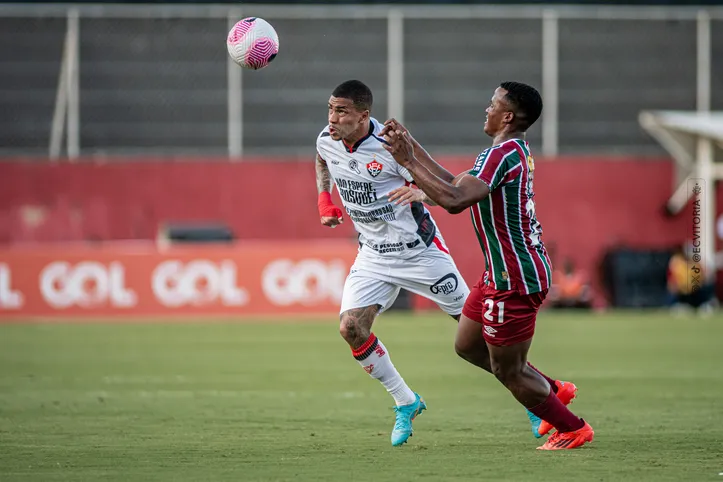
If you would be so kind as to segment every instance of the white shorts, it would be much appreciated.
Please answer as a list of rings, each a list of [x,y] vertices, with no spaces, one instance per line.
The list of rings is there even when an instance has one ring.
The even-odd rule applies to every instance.
[[[429,248],[414,257],[405,259],[381,257],[371,250],[361,250],[357,256],[344,285],[340,313],[356,308],[360,308],[378,304],[382,307],[379,314],[392,306],[402,288],[432,300],[444,311],[453,316],[461,314],[466,299],[470,292],[469,288],[460,274],[451,256],[432,244]]]

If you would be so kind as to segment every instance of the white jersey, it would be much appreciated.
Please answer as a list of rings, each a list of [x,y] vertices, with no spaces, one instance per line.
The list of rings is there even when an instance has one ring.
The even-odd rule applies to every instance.
[[[424,251],[433,243],[446,252],[444,245],[435,223],[425,206],[418,202],[402,206],[388,201],[389,192],[414,182],[408,170],[398,164],[383,146],[384,141],[379,135],[383,127],[379,122],[371,118],[369,133],[353,146],[348,146],[341,140],[332,140],[327,126],[317,138],[317,152],[326,162],[347,213],[359,235],[360,250],[371,249],[378,255],[399,258],[407,258]]]

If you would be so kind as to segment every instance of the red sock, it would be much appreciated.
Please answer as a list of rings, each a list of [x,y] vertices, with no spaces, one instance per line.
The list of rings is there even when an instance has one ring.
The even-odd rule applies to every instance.
[[[580,418],[576,416],[559,400],[555,394],[551,391],[546,400],[540,404],[527,409],[540,418],[546,421],[556,428],[558,432],[568,432],[578,430],[584,426],[584,421]]]
[[[557,384],[556,386],[555,380],[552,379],[543,373],[538,369],[530,363],[528,361],[528,366],[542,376],[550,385],[553,392],[553,393],[557,393],[558,389]]]

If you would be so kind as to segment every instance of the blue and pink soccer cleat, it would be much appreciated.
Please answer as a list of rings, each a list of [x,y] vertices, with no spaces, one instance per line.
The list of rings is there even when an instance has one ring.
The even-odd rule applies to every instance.
[[[419,394],[415,393],[416,401],[408,405],[398,406],[394,407],[396,414],[396,421],[391,436],[391,442],[393,446],[399,446],[407,442],[408,438],[413,435],[412,421],[427,408],[426,404]]]

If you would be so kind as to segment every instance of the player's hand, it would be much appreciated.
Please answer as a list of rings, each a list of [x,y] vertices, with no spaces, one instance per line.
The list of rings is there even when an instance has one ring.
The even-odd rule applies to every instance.
[[[321,219],[321,224],[328,227],[333,228],[343,223],[343,219],[342,217],[332,216],[322,216]],[[340,209],[339,212],[341,212]]]
[[[390,152],[397,163],[405,167],[409,166],[411,164],[414,157],[414,149],[413,144],[407,132],[400,130],[394,130],[390,127],[383,136],[383,137],[386,142],[383,146],[388,152]]]
[[[400,131],[407,134],[407,135],[411,140],[412,138],[411,134],[406,127],[394,118],[389,118],[385,123],[380,135],[383,136],[390,131]]]
[[[403,186],[390,192],[389,201],[396,201],[395,204],[404,206],[413,202],[423,202],[426,200],[426,196],[422,190],[417,188],[413,188],[410,186]]]
[[[328,192],[323,192],[319,194],[318,203],[318,207],[320,216],[321,224],[333,228],[342,223],[343,223],[343,214],[342,210],[333,204],[331,200],[331,194]]]

